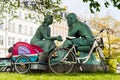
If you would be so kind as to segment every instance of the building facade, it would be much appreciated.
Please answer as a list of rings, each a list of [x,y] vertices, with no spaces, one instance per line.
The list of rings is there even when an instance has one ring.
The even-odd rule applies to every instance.
[[[29,43],[32,37],[36,31],[40,24],[36,24],[33,22],[32,21],[23,19],[24,17],[24,13],[19,11],[19,17],[20,17],[19,19],[15,19],[11,20],[7,19],[4,20],[3,24],[0,24],[0,34],[1,32],[0,37],[0,57],[5,57],[8,53],[8,48],[14,45],[15,43],[20,41]],[[54,23],[50,26],[51,30],[51,34],[52,36],[56,36],[61,35],[63,38],[64,41],[67,35],[67,31],[68,29],[66,21],[64,17],[63,18],[61,22],[56,22]],[[62,42],[55,41],[57,46],[63,45],[62,44]],[[43,17],[42,15],[41,20],[43,20],[44,15]]]
[[[15,43],[20,41],[27,42],[29,43],[31,38],[34,34],[34,33],[39,25],[33,23],[18,19],[15,19],[10,21],[6,20],[5,19],[4,24],[1,24],[0,27],[0,34],[1,32],[0,37],[0,57],[4,57],[9,53],[7,51],[9,47],[13,46]]]

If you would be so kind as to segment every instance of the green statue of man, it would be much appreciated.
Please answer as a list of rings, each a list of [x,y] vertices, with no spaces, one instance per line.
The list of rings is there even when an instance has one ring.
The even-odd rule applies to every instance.
[[[69,47],[72,45],[75,45],[76,49],[80,51],[81,52],[79,49],[81,46],[92,46],[93,40],[94,42],[94,37],[92,32],[88,26],[84,23],[80,21],[78,21],[76,14],[72,13],[69,13],[66,18],[67,19],[68,29],[69,27],[68,32],[68,37],[75,37],[72,39],[66,39],[63,44],[62,46]],[[86,52],[84,53],[88,53],[90,49],[89,49],[85,51],[88,51]],[[92,55],[93,57],[93,54]]]
[[[92,32],[88,26],[84,23],[80,21],[79,22],[76,16],[77,15],[73,13],[69,13],[66,18],[67,19],[68,27],[69,27],[68,32],[68,36],[72,37],[76,37],[74,39],[70,40],[66,40],[63,45],[68,47],[73,44],[76,46],[82,46],[91,45],[93,43],[94,37]]]
[[[46,15],[44,18],[44,20],[42,24],[43,25],[40,25],[36,31],[36,32],[30,42],[30,44],[33,44],[41,47],[44,51],[45,52],[41,54],[40,57],[40,62],[44,62],[46,60],[46,56],[47,57],[49,52],[56,47],[56,43],[55,45],[54,40],[62,41],[62,37],[61,36],[51,37],[51,30],[49,26],[50,25],[52,24],[53,20],[53,16],[51,15]]]

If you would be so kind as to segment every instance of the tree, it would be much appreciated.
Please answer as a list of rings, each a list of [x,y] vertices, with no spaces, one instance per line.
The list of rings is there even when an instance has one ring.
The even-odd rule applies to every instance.
[[[89,3],[89,7],[91,12],[94,13],[96,11],[100,11],[101,4],[100,6],[99,0],[98,1],[96,0],[83,0],[83,2],[88,3]],[[120,0],[104,0],[104,5],[107,9],[109,6],[111,2],[113,6],[119,9],[120,9]]]
[[[13,18],[14,18],[18,17],[17,12],[17,11],[19,8],[23,9],[32,10],[30,11],[35,11],[36,13],[45,15],[48,14],[52,14],[54,18],[58,21],[62,18],[60,16],[60,12],[61,12],[65,10],[65,8],[60,6],[61,2],[61,0],[1,0],[0,3],[0,19],[1,19],[0,21],[2,21],[2,19],[6,17],[6,13],[8,13],[10,17],[11,16]],[[31,14],[29,14],[30,19],[31,18]]]
[[[58,21],[62,20],[61,19],[60,13],[64,11],[66,9],[63,7],[61,7],[61,0],[1,0],[0,3],[0,20],[1,22],[3,18],[6,17],[5,13],[9,13],[10,14],[12,18],[16,18],[17,17],[16,12],[16,11],[18,8],[27,9],[34,11],[39,14],[39,13],[44,15],[49,14],[53,14],[55,19]],[[96,11],[100,11],[100,9],[101,5],[100,5],[99,1],[95,0],[83,0],[84,1],[82,2],[89,3],[89,7],[92,14],[93,13]],[[111,2],[113,6],[118,8],[119,10],[120,8],[120,0],[103,0],[104,2],[105,7],[108,7],[110,4]],[[31,18],[31,14],[29,14],[30,19]]]
[[[93,28],[98,30],[103,29],[105,29],[105,33],[104,33],[101,35],[104,39],[105,47],[104,52],[106,57],[110,57],[108,58],[113,57],[120,56],[120,35],[117,34],[120,34],[120,31],[119,26],[120,22],[116,20],[113,18],[111,18],[113,17],[108,15],[102,18],[98,17],[100,16],[94,16],[96,17],[92,18],[91,17],[90,24]]]

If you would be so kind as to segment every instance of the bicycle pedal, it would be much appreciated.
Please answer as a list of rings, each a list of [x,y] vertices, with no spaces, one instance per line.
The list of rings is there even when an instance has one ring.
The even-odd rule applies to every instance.
[[[52,56],[52,58],[57,58],[59,56]]]
[[[79,57],[79,55],[76,55],[76,57]]]
[[[80,65],[80,71],[83,71],[83,69]]]

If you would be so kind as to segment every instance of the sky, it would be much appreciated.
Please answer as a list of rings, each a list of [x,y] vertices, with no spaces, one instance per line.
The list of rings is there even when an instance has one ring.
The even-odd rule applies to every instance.
[[[98,16],[103,17],[107,15],[113,16],[115,19],[120,20],[120,10],[119,10],[116,8],[112,6],[110,6],[107,8],[104,7],[104,3],[102,2],[105,0],[97,0],[100,2],[101,6],[100,10],[101,8],[101,11],[99,12],[95,12],[95,14],[92,14],[89,9],[89,5],[90,4],[86,3],[81,2],[84,0],[62,0],[62,4],[65,6],[67,6],[67,11],[76,13],[78,15],[76,16],[82,17],[89,18],[95,15],[96,14],[98,14]]]

